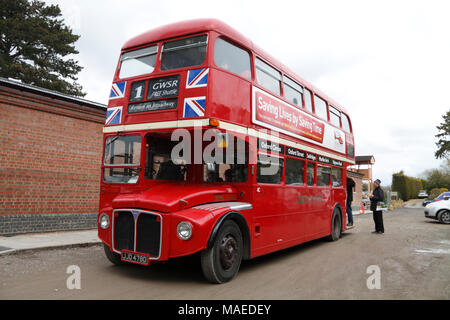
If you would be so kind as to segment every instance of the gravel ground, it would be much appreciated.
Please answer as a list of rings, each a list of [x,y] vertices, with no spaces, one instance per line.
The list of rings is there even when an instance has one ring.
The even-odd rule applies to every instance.
[[[338,242],[318,240],[279,252],[244,262],[238,275],[233,281],[220,285],[209,284],[203,279],[197,257],[183,258],[148,267],[129,265],[117,267],[112,265],[105,257],[101,246],[45,250],[0,256],[0,299],[237,299],[450,299],[450,226],[423,218],[423,209],[398,209],[384,215],[386,233],[382,235],[372,234],[373,220],[370,214],[355,216],[355,228],[346,232]],[[66,282],[69,275],[66,271],[69,265],[78,265],[81,271],[81,289],[67,290]],[[372,265],[379,266],[381,274],[381,289],[368,290],[366,282],[369,276],[366,269]]]

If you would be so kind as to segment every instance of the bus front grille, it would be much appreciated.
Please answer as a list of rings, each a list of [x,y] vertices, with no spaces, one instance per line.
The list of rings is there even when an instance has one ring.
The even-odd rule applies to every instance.
[[[124,250],[134,251],[134,235],[135,229],[133,216],[131,212],[124,211],[119,213],[114,219],[114,245],[115,249],[119,251]]]
[[[127,250],[142,253],[146,253],[150,255],[150,257],[159,258],[161,245],[161,217],[157,214],[132,210],[118,210],[118,211],[114,219],[114,249],[117,251]]]
[[[160,242],[161,232],[160,219],[158,216],[146,214],[141,214],[137,220],[137,227],[136,252],[148,253],[151,257],[158,257],[160,252]]]

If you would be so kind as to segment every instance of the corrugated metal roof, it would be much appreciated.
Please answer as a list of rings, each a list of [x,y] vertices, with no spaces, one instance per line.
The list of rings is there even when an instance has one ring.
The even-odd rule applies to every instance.
[[[23,83],[16,80],[7,79],[7,78],[0,77],[0,84],[6,86],[30,92],[39,94],[53,98],[58,98],[67,101],[83,105],[97,108],[106,109],[107,107],[106,105],[88,100],[81,98],[65,94],[55,91],[28,84]]]

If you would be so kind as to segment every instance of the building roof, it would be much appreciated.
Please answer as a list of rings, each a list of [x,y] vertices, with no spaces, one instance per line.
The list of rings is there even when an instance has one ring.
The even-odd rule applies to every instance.
[[[107,106],[103,104],[95,102],[81,98],[65,94],[55,91],[28,84],[23,83],[16,80],[7,79],[0,76],[0,85],[16,89],[33,93],[38,94],[52,98],[59,99],[78,104],[86,106],[103,110],[106,110]]]
[[[375,159],[373,155],[366,155],[362,156],[356,156],[355,159],[356,164],[373,164],[375,163]]]

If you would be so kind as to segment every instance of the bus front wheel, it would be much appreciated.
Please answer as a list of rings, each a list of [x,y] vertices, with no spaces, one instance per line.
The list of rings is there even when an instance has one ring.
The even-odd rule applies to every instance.
[[[105,254],[109,261],[116,265],[120,265],[124,264],[121,260],[121,259],[120,255],[110,250],[109,246],[104,243],[103,242],[104,248],[104,250]]]
[[[342,229],[342,221],[339,209],[335,208],[333,211],[331,229],[331,233],[329,237],[328,235],[328,240],[332,241],[336,241],[340,238]]]
[[[241,232],[237,224],[231,220],[227,220],[222,225],[217,235],[211,248],[204,250],[201,254],[201,264],[203,273],[206,279],[211,282],[220,284],[229,281],[235,277],[239,270],[243,254],[243,241]]]

